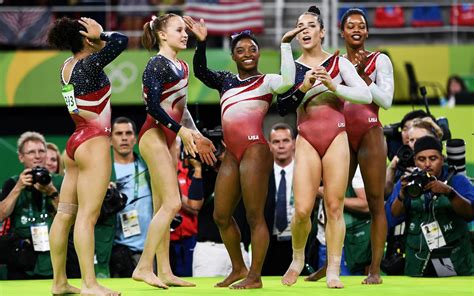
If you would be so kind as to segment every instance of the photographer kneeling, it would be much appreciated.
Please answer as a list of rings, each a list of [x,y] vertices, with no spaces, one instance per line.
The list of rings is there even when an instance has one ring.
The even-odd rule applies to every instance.
[[[407,227],[405,274],[411,276],[439,276],[470,275],[472,263],[471,258],[471,247],[468,232],[467,222],[474,218],[474,188],[466,177],[462,175],[453,175],[444,164],[441,142],[432,137],[426,136],[417,140],[414,147],[415,155],[414,159],[417,169],[404,175],[396,185],[389,200],[392,215],[400,219],[406,219]]]
[[[58,203],[58,192],[62,183],[63,177],[55,174],[51,175],[45,168],[47,152],[45,138],[37,132],[24,132],[18,140],[18,151],[19,161],[23,164],[25,169],[17,176],[13,176],[5,181],[0,196],[0,222],[9,217],[11,221],[10,234],[1,238],[0,243],[1,263],[8,263],[8,279],[27,279],[52,278],[53,273],[50,256],[50,250],[48,234]]]

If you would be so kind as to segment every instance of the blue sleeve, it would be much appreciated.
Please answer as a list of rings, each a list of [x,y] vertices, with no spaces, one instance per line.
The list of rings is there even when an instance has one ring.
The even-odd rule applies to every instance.
[[[406,220],[406,215],[402,215],[398,217],[394,217],[391,212],[391,208],[393,203],[397,197],[400,192],[401,188],[401,183],[399,180],[395,185],[393,190],[391,194],[385,204],[385,209],[387,220],[388,227],[393,227],[401,223]],[[407,207],[407,202],[405,202],[405,207]],[[409,211],[406,208],[405,212]]]
[[[87,70],[88,69],[100,71],[122,53],[127,47],[128,41],[128,37],[118,32],[103,32],[100,36],[101,40],[105,41],[106,45],[101,50],[97,52],[92,54],[84,59],[84,64]]]
[[[468,200],[471,204],[471,206],[474,206],[474,187],[471,183],[465,176],[461,175],[454,175],[451,180],[450,182],[452,187],[463,197]]]
[[[161,106],[160,101],[163,89],[163,82],[158,78],[163,76],[154,75],[153,69],[162,69],[157,64],[155,60],[152,59],[148,64],[143,74],[143,87],[146,88],[146,92],[143,90],[147,113],[151,115],[157,121],[173,131],[177,134],[181,126],[181,125],[171,118]]]
[[[193,68],[195,77],[197,78],[210,88],[216,89],[221,92],[223,85],[224,80],[230,72],[226,71],[213,71],[207,68],[206,47],[206,42],[204,41],[202,42],[197,42],[197,47],[193,59]]]

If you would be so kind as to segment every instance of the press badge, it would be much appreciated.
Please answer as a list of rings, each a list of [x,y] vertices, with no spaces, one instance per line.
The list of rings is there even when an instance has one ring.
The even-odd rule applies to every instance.
[[[438,223],[439,222],[435,221],[427,224],[422,224],[420,225],[425,239],[429,248],[430,251],[445,246],[446,244],[445,240]]]
[[[66,105],[70,114],[75,114],[79,113],[79,110],[76,103],[76,99],[74,95],[74,88],[72,84],[67,84],[62,87],[62,94],[64,98]]]
[[[34,252],[35,251],[40,252],[49,251],[50,249],[49,239],[48,232],[48,226],[45,224],[37,224],[35,225],[31,225],[30,227],[33,243]]]
[[[138,213],[136,209],[126,212],[120,214],[120,217],[124,238],[127,238],[131,236],[137,235],[141,233],[138,217]]]

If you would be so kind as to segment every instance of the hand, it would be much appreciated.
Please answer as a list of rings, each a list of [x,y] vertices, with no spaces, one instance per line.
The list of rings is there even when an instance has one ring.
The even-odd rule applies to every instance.
[[[186,155],[191,155],[192,157],[196,157],[196,153],[198,153],[196,145],[194,141],[194,139],[193,132],[189,129],[183,126],[182,126],[178,132],[178,136],[181,138],[183,145],[184,151]]]
[[[356,68],[359,75],[362,76],[366,76],[365,69],[367,65],[367,52],[363,50],[359,50],[355,55]]]
[[[217,150],[216,149],[211,141],[207,138],[198,133],[194,133],[193,137],[196,144],[197,150],[202,162],[203,162],[211,166],[217,161],[217,159],[213,153]]]
[[[301,91],[305,93],[310,89],[312,88],[315,83],[317,79],[316,71],[315,68],[312,68],[305,73],[305,76],[303,82],[299,88],[300,90]]]
[[[33,176],[29,173],[31,173],[31,168],[27,168],[21,173],[18,179],[16,186],[18,186],[20,190],[26,189],[25,188],[25,187],[34,185],[33,184]]]
[[[336,86],[333,81],[331,77],[323,66],[319,66],[315,68],[315,72],[317,80],[321,81],[321,83],[327,87],[330,91],[335,92],[336,90]]]
[[[46,185],[42,185],[39,183],[35,183],[33,186],[35,189],[39,191],[48,196],[50,196],[55,192],[57,192],[57,190],[51,181],[50,183]]]
[[[425,188],[423,189],[431,191],[432,193],[439,194],[448,195],[453,189],[452,187],[443,182],[438,180],[436,180],[429,182],[425,187]]]
[[[207,34],[207,28],[205,23],[203,19],[201,18],[199,23],[198,24],[195,20],[188,16],[183,16],[183,19],[185,23],[187,28],[194,34],[197,40],[201,42],[206,40]]]
[[[284,35],[281,40],[281,43],[290,43],[296,35],[306,29],[307,27],[298,27],[291,30],[284,34]]]
[[[77,21],[86,28],[87,32],[83,31],[79,31],[80,34],[89,39],[93,41],[101,40],[100,39],[100,35],[103,31],[103,29],[101,25],[91,18],[81,17],[81,19]]]

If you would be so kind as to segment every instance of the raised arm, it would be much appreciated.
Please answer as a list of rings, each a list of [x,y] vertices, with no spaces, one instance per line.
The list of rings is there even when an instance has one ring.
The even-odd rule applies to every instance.
[[[128,44],[128,37],[118,32],[103,32],[102,27],[95,20],[88,18],[81,18],[80,23],[86,28],[87,32],[81,30],[80,33],[96,46],[103,48],[84,59],[84,65],[90,65],[87,69],[100,71],[108,64],[112,61],[125,50]]]

